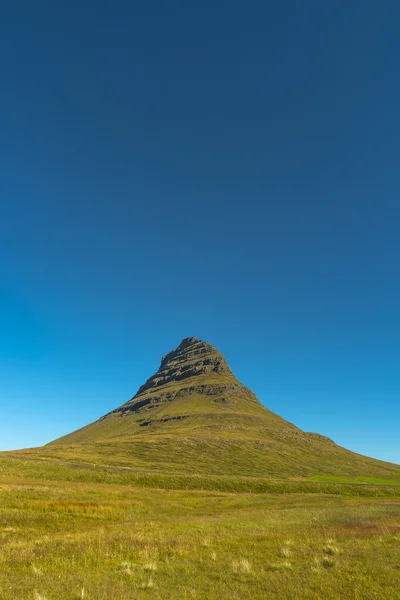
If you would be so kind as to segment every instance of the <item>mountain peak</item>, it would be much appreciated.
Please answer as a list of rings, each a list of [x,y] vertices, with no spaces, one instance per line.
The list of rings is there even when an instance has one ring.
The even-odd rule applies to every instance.
[[[206,343],[208,342],[204,342],[198,338],[192,336],[190,337],[184,338],[178,347],[182,349],[191,345],[193,345],[199,343]]]
[[[160,367],[156,373],[146,381],[146,383],[139,388],[135,398],[151,388],[157,388],[174,381],[178,381],[192,377],[206,374],[211,377],[218,374],[225,374],[233,376],[231,371],[226,361],[222,355],[214,346],[195,337],[187,337],[182,340],[178,347],[167,354],[162,358]]]
[[[196,349],[208,347],[213,348],[208,342],[205,342],[195,337],[188,337],[183,339],[176,349],[172,350],[166,355],[162,357],[160,369],[165,364],[170,361],[176,356],[184,352],[190,352]],[[215,348],[215,352],[217,352]]]

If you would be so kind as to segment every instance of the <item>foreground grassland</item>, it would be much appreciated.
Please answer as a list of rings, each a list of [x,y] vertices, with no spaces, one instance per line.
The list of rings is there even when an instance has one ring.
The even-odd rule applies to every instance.
[[[400,487],[258,482],[250,479],[182,477],[128,473],[2,458],[0,462],[0,596],[2,600],[62,600],[199,599],[216,600],[224,598],[249,599],[383,599],[398,600],[400,595]],[[253,493],[262,488],[264,493]]]

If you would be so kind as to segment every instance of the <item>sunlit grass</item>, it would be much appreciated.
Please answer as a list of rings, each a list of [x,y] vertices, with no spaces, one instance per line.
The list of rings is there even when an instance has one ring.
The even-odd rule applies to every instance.
[[[299,493],[295,486],[290,493],[279,493],[272,488],[269,493],[227,492],[219,490],[180,490],[134,487],[126,480],[90,481],[91,472],[86,470],[89,479],[62,480],[69,473],[61,465],[57,479],[47,479],[44,465],[40,477],[31,464],[30,479],[9,469],[0,470],[0,596],[2,600],[121,600],[149,598],[179,600],[183,598],[259,600],[281,598],[286,600],[391,599],[397,598],[400,569],[400,498],[388,494],[376,497],[376,488],[363,487],[364,496],[341,495],[337,493],[341,488],[346,495],[348,486],[333,486],[336,494],[322,493],[314,484],[313,493]],[[18,461],[14,461],[14,468],[18,470]],[[159,486],[167,480],[160,478]]]

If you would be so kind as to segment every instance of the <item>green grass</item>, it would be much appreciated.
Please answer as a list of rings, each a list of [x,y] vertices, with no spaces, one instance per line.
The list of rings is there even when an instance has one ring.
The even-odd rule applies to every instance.
[[[397,599],[400,570],[400,486],[358,485],[299,481],[285,482],[242,477],[214,477],[135,472],[113,468],[74,466],[47,461],[27,460],[0,455],[0,587],[2,600],[101,600],[211,598],[314,600],[327,599]]]
[[[116,472],[108,469],[79,467],[1,457],[0,462],[0,586],[2,600],[77,600],[180,599],[278,599],[296,600],[379,599],[396,600],[400,569],[400,489],[395,486],[360,486],[323,483],[277,482],[248,478],[184,476]]]
[[[220,476],[224,475],[287,479],[298,477],[307,479],[322,475],[325,481],[330,476],[332,481],[345,479],[353,480],[360,476],[371,479],[400,482],[400,467],[354,454],[333,444],[317,439],[310,441],[304,440],[300,434],[289,432],[264,432],[264,438],[260,432],[259,439],[248,439],[253,432],[233,430],[236,437],[227,437],[227,431],[214,431],[212,436],[202,430],[188,434],[180,429],[179,433],[166,434],[153,432],[119,441],[109,441],[81,443],[70,445],[50,445],[43,448],[20,451],[19,456],[46,458],[80,463],[99,464],[170,473],[209,475]]]
[[[400,484],[400,478],[396,479],[389,479],[373,477],[360,477],[362,476],[352,478],[326,475],[321,475],[310,478],[310,481],[318,482],[347,483],[369,484],[380,485],[389,485],[395,483]]]
[[[93,483],[152,488],[159,488],[171,490],[213,490],[222,492],[243,493],[283,494],[300,493],[316,494],[321,493],[335,495],[361,497],[400,497],[400,485],[396,484],[380,486],[374,485],[366,485],[338,484],[334,482],[316,482],[298,479],[281,481],[272,479],[234,476],[220,476],[192,475],[138,471],[117,467],[110,467],[87,465],[76,463],[64,463],[42,459],[30,459],[12,458],[8,455],[0,454],[0,471],[1,475],[11,481],[35,481],[44,479],[50,481]]]

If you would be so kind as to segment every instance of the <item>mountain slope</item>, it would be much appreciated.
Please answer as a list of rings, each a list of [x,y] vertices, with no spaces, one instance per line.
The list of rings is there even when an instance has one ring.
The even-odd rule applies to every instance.
[[[95,422],[52,443],[59,444],[104,440],[129,439],[131,435],[153,434],[151,435],[179,434],[185,431],[185,434],[214,436],[216,431],[223,437],[236,437],[240,431],[245,431],[246,438],[255,434],[258,440],[258,429],[268,426],[300,431],[296,428],[262,406],[254,394],[235,378],[222,355],[212,346],[195,338],[186,338],[176,349],[163,357],[160,368],[138,391],[132,399]]]
[[[323,475],[377,477],[400,479],[400,467],[355,454],[336,445],[332,440],[317,434],[304,432],[263,406],[252,392],[236,379],[223,356],[210,344],[194,338],[185,338],[178,347],[163,358],[159,369],[138,391],[132,399],[93,423],[53,442],[40,450],[43,456],[128,466],[137,468],[187,473],[228,474],[256,476],[293,477]]]

